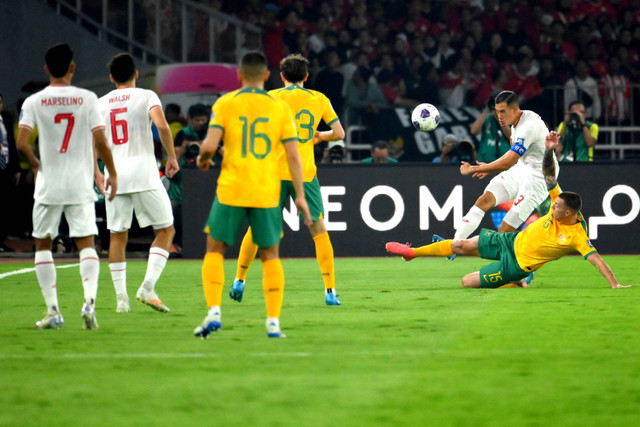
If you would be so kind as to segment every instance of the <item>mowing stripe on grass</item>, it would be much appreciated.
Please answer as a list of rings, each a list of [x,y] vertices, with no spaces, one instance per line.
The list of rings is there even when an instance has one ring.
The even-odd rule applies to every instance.
[[[119,354],[108,353],[88,354],[69,353],[65,354],[53,354],[45,356],[48,360],[53,359],[115,359],[113,358],[121,359],[125,358],[132,359],[193,359],[218,357],[221,355],[209,353],[131,353]],[[249,353],[248,356],[256,358],[271,357],[278,357],[301,358],[311,357],[312,353],[304,352],[282,353],[269,353],[262,352],[258,353]],[[43,358],[42,354],[35,354],[31,355],[25,354],[0,354],[0,359],[34,360]]]
[[[35,268],[23,268],[25,269],[21,269],[8,272],[0,274],[0,279],[3,279],[10,276],[27,273],[35,271]],[[77,263],[73,264],[72,264],[56,266],[56,268],[62,269],[63,268],[68,268],[78,266],[80,265]]]

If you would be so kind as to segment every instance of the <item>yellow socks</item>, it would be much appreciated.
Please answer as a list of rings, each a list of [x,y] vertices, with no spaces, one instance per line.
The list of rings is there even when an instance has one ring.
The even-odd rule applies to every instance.
[[[256,256],[258,250],[258,246],[252,241],[252,235],[251,228],[249,228],[243,239],[238,257],[236,278],[245,282],[248,270]]]
[[[454,254],[451,247],[453,240],[449,239],[424,246],[416,248],[411,248],[416,256],[449,256]]]
[[[202,267],[202,278],[204,291],[207,304],[208,307],[216,306],[220,306],[221,304],[222,293],[224,282],[223,255],[218,253],[210,252],[205,255]]]
[[[332,245],[327,232],[314,236],[313,238],[316,249],[316,256],[323,278],[325,286],[325,289],[335,288],[334,254]]]
[[[263,262],[263,289],[265,294],[265,298],[267,313],[267,317],[272,318],[279,318],[283,300],[284,282],[284,274],[280,259],[272,259]]]

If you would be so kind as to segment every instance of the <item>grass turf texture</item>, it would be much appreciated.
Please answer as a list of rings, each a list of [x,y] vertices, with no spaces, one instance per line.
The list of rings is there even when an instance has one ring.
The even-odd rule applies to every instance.
[[[146,266],[144,261],[128,261],[128,286],[133,313],[116,314],[114,293],[106,262],[102,263],[97,307],[99,331],[82,331],[80,313],[82,294],[77,267],[58,270],[58,292],[65,325],[61,330],[37,331],[33,324],[43,316],[44,304],[33,272],[0,278],[2,327],[0,331],[0,425],[270,425],[274,426],[329,425],[532,425],[640,425],[639,283],[633,283],[640,256],[605,257],[623,284],[637,285],[629,289],[611,289],[591,264],[579,257],[569,257],[542,268],[529,289],[470,290],[460,288],[460,276],[479,268],[485,261],[460,257],[452,262],[441,259],[418,259],[405,264],[400,258],[336,259],[339,292],[343,307],[325,307],[322,282],[315,259],[283,260],[287,280],[281,324],[288,339],[267,339],[264,327],[265,311],[259,262],[250,271],[242,304],[226,297],[235,273],[235,260],[225,261],[226,283],[222,309],[223,329],[207,340],[194,339],[191,332],[207,314],[200,279],[200,261],[170,261],[156,290],[172,312],[161,314],[133,300]],[[0,273],[33,266],[29,264],[0,264]]]

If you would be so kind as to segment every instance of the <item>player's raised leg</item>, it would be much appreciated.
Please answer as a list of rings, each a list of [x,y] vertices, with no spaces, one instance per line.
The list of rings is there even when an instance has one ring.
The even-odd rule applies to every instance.
[[[136,299],[148,305],[154,309],[161,312],[169,312],[170,310],[166,305],[162,303],[155,290],[155,286],[165,267],[169,256],[169,252],[175,233],[173,225],[172,225],[155,230],[156,236],[149,251],[149,254],[146,273],[143,282],[136,295]]]
[[[325,304],[333,306],[343,304],[338,300],[335,287],[335,276],[334,253],[330,238],[324,224],[324,220],[321,218],[314,221],[310,229],[315,245],[317,261],[319,265],[323,279],[325,288]]]
[[[239,302],[242,301],[246,277],[249,269],[256,256],[259,247],[253,242],[253,236],[251,231],[251,227],[249,227],[242,241],[238,257],[236,276],[229,294],[230,298]]]

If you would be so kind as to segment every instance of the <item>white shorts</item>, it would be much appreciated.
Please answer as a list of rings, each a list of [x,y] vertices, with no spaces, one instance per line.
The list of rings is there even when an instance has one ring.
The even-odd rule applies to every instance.
[[[530,172],[528,168],[519,165],[515,165],[511,168],[502,172],[492,179],[484,191],[492,193],[496,200],[496,206],[507,201],[514,200],[513,205],[505,217],[504,221],[512,227],[517,228],[524,223],[537,207],[546,199],[549,194],[544,179]]]
[[[155,230],[170,227],[173,223],[173,217],[171,205],[167,192],[163,189],[157,189],[132,193],[122,194],[117,194],[112,201],[106,200],[107,227],[111,232],[118,233],[123,232],[131,228],[134,210],[139,225],[142,228],[152,225]]]
[[[79,238],[96,235],[98,234],[95,212],[95,202],[89,202],[84,204],[64,205],[46,205],[35,201],[32,213],[33,223],[33,237],[38,239],[55,238],[59,233],[59,227],[63,212],[69,227],[69,236],[73,238]]]

